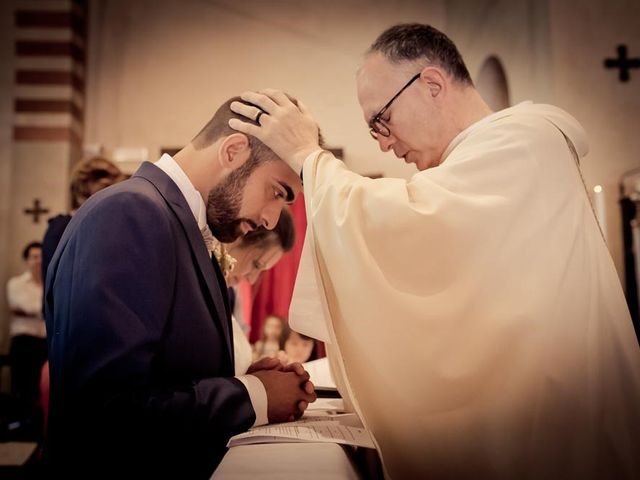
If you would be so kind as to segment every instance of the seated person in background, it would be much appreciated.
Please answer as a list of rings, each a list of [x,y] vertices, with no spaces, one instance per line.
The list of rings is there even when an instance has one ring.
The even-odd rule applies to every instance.
[[[254,345],[254,359],[257,360],[267,357],[276,357],[280,349],[280,337],[284,328],[285,320],[275,315],[269,315],[265,320],[261,340],[258,340]]]
[[[42,313],[43,282],[41,272],[42,244],[38,242],[31,242],[25,248],[22,255],[28,269],[22,274],[8,280],[7,287],[7,297],[11,314],[10,333],[11,341],[10,348],[12,393],[18,397],[32,404],[38,403],[40,370],[47,357],[46,328]]]
[[[42,256],[42,278],[46,279],[47,268],[62,236],[73,215],[88,198],[96,192],[127,178],[114,163],[104,157],[96,156],[79,162],[71,172],[70,187],[71,209],[69,214],[60,214],[48,220],[48,227],[43,239]]]
[[[225,276],[227,283],[231,290],[244,280],[253,285],[259,277],[260,273],[271,268],[281,259],[284,254],[293,248],[295,240],[295,229],[292,217],[286,208],[282,210],[277,226],[272,230],[260,228],[250,232],[233,243],[227,246],[227,252],[235,261],[232,268]],[[253,355],[252,348],[236,312],[241,312],[241,309],[234,308],[233,303],[241,303],[237,295],[229,295],[236,300],[231,304],[233,333],[236,375],[244,374],[252,362]]]
[[[317,346],[315,340],[308,336],[299,333],[291,329],[288,324],[285,324],[280,339],[280,346],[281,350],[278,355],[278,357],[284,365],[296,362],[301,363],[318,359]]]

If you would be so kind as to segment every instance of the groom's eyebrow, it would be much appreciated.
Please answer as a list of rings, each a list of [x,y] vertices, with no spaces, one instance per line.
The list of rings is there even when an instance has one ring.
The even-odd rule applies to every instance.
[[[285,203],[289,204],[293,203],[295,199],[295,195],[292,188],[288,185],[286,183],[280,182],[279,182],[283,189],[285,190],[286,194]]]

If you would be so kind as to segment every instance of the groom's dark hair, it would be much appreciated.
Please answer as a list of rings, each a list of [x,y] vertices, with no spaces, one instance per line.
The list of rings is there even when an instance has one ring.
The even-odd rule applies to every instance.
[[[194,148],[198,150],[208,147],[220,138],[238,132],[227,125],[230,119],[235,118],[252,124],[257,125],[255,121],[237,114],[231,110],[230,106],[232,102],[237,101],[247,105],[259,108],[254,104],[247,102],[237,96],[229,99],[220,106],[209,121],[191,141]],[[251,159],[250,163],[258,163],[265,160],[273,160],[278,158],[272,150],[254,136],[247,135],[251,152]],[[296,104],[298,103],[293,98],[292,100]]]
[[[208,147],[220,138],[239,132],[229,127],[228,122],[230,119],[235,118],[254,125],[259,125],[253,120],[231,111],[230,104],[235,101],[263,110],[258,106],[243,100],[238,96],[229,99],[220,106],[210,120],[192,140],[191,142],[195,149],[198,150]],[[258,162],[264,160],[272,160],[278,158],[273,151],[257,138],[247,134],[252,154],[252,159]],[[286,94],[289,99],[294,105],[298,106],[298,102],[296,98]],[[322,146],[324,142],[322,136],[319,131],[319,145]]]

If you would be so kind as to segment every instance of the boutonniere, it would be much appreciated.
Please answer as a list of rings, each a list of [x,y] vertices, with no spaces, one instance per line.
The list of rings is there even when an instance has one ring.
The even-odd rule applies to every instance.
[[[216,259],[222,271],[224,277],[226,278],[235,266],[237,260],[229,254],[224,244],[220,242],[214,237],[214,241],[212,247],[212,254]]]

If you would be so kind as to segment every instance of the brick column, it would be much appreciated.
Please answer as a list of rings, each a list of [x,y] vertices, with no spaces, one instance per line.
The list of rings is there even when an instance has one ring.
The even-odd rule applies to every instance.
[[[2,183],[10,192],[7,211],[0,219],[2,229],[9,233],[5,241],[1,285],[4,290],[7,279],[23,270],[20,253],[24,245],[33,240],[41,240],[49,217],[68,211],[68,183],[70,167],[81,157],[84,125],[87,23],[87,2],[83,0],[16,0],[11,2],[13,30],[13,56],[8,59],[12,73],[12,132],[10,142],[10,153],[2,161],[10,164],[4,168],[11,180]],[[0,332],[6,334],[7,322],[2,320]],[[7,345],[5,337],[0,344],[0,348]],[[33,210],[48,210],[36,215]],[[2,314],[6,319],[6,309],[3,304]]]

